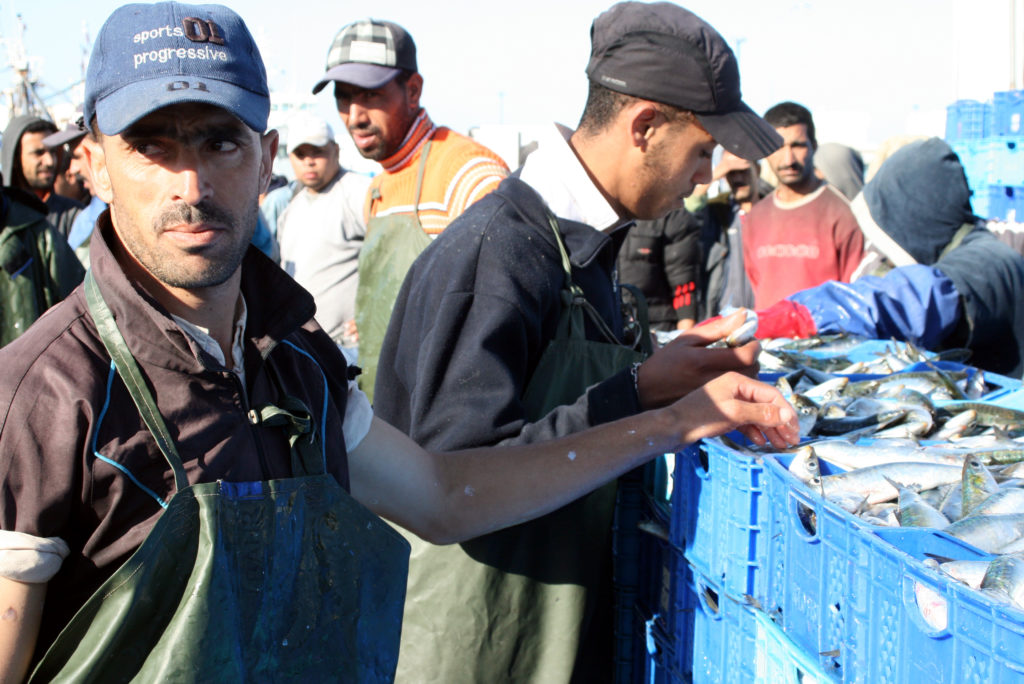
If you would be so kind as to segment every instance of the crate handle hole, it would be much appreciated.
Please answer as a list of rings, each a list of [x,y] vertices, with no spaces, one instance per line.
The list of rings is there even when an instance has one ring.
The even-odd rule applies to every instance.
[[[904,577],[904,601],[912,619],[917,623],[924,633],[933,638],[941,638],[948,633],[949,606],[945,595],[926,583],[913,580],[909,577]]]
[[[702,602],[714,616],[719,614],[719,596],[717,592],[705,585],[701,587],[701,598]]]
[[[797,518],[802,528],[810,536],[815,536],[817,531],[817,515],[815,510],[806,504],[798,501],[796,504]]]

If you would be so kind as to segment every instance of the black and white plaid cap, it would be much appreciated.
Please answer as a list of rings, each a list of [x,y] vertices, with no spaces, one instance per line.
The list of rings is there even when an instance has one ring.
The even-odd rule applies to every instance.
[[[416,49],[413,39],[403,28],[392,22],[370,19],[366,19],[347,25],[338,32],[333,40],[327,56],[326,72],[312,90],[315,95],[331,81],[338,81],[370,89],[382,87],[402,71],[417,72]]]
[[[715,29],[690,11],[669,2],[620,2],[597,17],[591,27],[592,50],[586,73],[590,80],[613,91],[674,106],[694,112],[703,127],[724,147],[745,160],[759,160],[782,146],[782,140],[775,130],[741,100],[739,69],[733,51]]]

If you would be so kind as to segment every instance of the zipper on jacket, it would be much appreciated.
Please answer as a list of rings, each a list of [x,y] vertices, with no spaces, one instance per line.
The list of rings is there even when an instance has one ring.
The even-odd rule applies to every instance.
[[[252,407],[246,389],[239,376],[235,373],[229,370],[222,371],[230,376],[235,384],[238,388],[244,414],[246,421],[250,426],[251,431],[261,469],[264,479],[269,479],[270,475],[269,463],[266,454],[258,428],[261,424],[261,420],[258,413]]]

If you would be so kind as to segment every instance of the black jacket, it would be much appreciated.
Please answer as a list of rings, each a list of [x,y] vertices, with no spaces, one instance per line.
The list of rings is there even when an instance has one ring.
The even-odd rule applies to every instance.
[[[639,403],[629,370],[591,387],[575,404],[559,407],[537,422],[527,423],[521,397],[549,341],[553,340],[561,309],[564,272],[542,200],[530,187],[511,177],[451,224],[415,261],[400,291],[382,349],[375,388],[375,414],[403,431],[428,449],[447,450],[502,443],[530,443],[561,436],[639,412]],[[612,279],[614,260],[626,230],[607,235],[579,222],[558,220],[572,264],[574,279],[614,331],[622,330],[621,310]],[[587,329],[590,339],[601,339],[595,331]]]
[[[971,364],[1016,378],[1024,376],[1024,258],[985,229],[976,229],[965,237],[959,246],[934,264],[953,282],[960,297],[963,310],[960,324],[952,336],[942,342],[945,347],[969,347],[973,352]]]
[[[619,282],[636,286],[642,291],[647,301],[649,318],[652,330],[675,330],[678,320],[698,318],[698,284],[701,260],[700,239],[701,223],[685,209],[678,209],[659,219],[651,221],[638,221],[628,234],[618,256]]]

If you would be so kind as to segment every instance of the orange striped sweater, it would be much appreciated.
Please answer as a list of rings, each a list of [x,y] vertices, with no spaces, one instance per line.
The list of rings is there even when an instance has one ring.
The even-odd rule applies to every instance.
[[[385,171],[373,179],[367,197],[365,213],[367,218],[400,214],[410,214],[414,211],[415,191],[420,159],[427,140],[432,140],[426,164],[418,208],[419,219],[425,231],[434,237],[471,204],[497,187],[508,174],[508,167],[497,154],[469,138],[444,127],[434,126],[425,109],[421,109],[398,151],[381,162]]]

